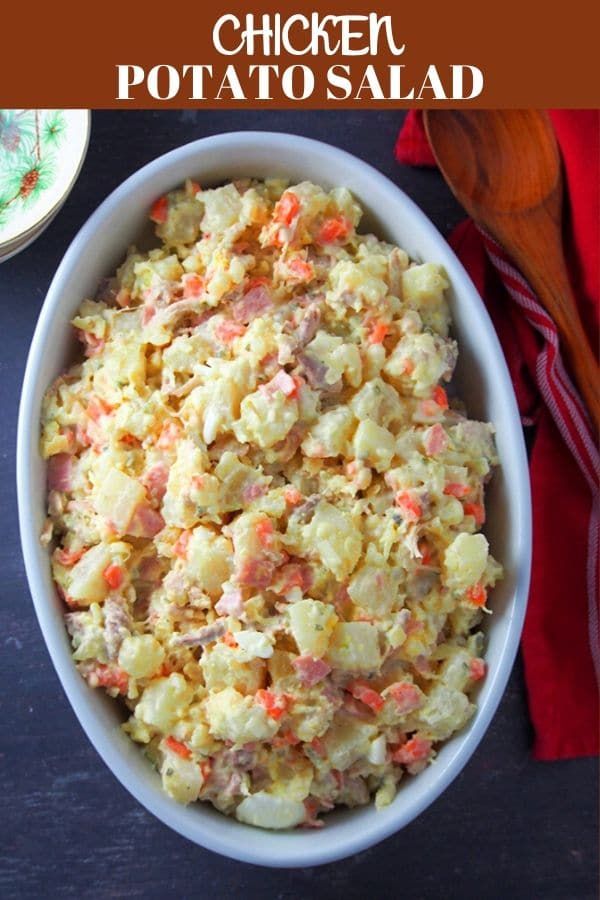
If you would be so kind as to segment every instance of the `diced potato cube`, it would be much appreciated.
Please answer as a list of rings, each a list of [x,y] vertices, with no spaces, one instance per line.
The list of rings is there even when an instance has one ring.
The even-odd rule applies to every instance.
[[[444,296],[444,292],[450,285],[443,269],[439,264],[431,263],[424,264],[411,266],[403,272],[401,277],[403,298],[407,304],[418,310],[424,323],[443,335],[447,335],[449,320],[449,312]]]
[[[332,632],[338,620],[334,607],[317,600],[305,599],[291,604],[289,608],[289,615],[291,631],[301,654],[319,658],[323,656],[327,649]]]
[[[106,597],[109,591],[109,586],[102,573],[110,563],[118,558],[126,558],[130,550],[129,545],[119,542],[112,544],[101,543],[90,548],[70,570],[70,578],[67,590],[68,595],[82,605],[88,605],[93,602],[102,602]]]
[[[373,671],[379,667],[381,659],[378,638],[378,629],[370,623],[362,622],[340,622],[335,627],[331,640],[327,656],[328,661],[334,668],[351,671]]]
[[[356,721],[335,721],[332,727],[326,734],[323,740],[326,748],[328,758],[333,768],[339,771],[343,771],[350,767],[356,761],[368,755],[371,739],[376,733],[376,727]]]
[[[242,197],[233,184],[228,184],[222,187],[203,191],[201,199],[204,205],[204,216],[201,222],[201,228],[206,233],[221,234],[229,227],[236,224],[240,216],[242,205]]]
[[[332,385],[345,376],[349,384],[354,387],[358,387],[362,379],[362,364],[358,347],[354,344],[346,343],[338,336],[330,334],[323,330],[319,330],[316,335],[306,348],[308,354],[326,366],[325,382]]]
[[[174,800],[185,805],[196,800],[203,783],[203,777],[199,765],[192,759],[185,759],[173,752],[166,752],[160,770],[163,788]]]
[[[199,517],[197,505],[191,498],[191,489],[193,477],[204,472],[207,461],[206,454],[189,440],[179,442],[176,461],[170,466],[167,484],[167,489],[163,500],[161,512],[166,523],[181,528],[190,528],[197,522]],[[211,477],[202,474],[203,478]]]
[[[361,608],[380,615],[384,615],[393,607],[397,594],[397,585],[392,578],[389,570],[375,566],[365,565],[355,572],[348,586],[348,593],[353,602]]]
[[[239,655],[249,661],[256,658],[267,659],[273,655],[273,642],[268,635],[252,629],[236,632],[235,638],[239,648]]]
[[[461,533],[453,541],[445,551],[443,575],[446,585],[451,590],[459,592],[465,590],[479,581],[485,570],[488,557],[488,542],[483,534],[475,534]]]
[[[250,442],[256,444],[263,449],[271,447],[283,439],[298,419],[298,405],[295,399],[287,396],[280,391],[271,394],[259,390],[245,397],[241,404],[240,411],[240,419],[233,423],[232,427],[235,435],[240,442]]]
[[[398,395],[394,388],[378,377],[365,383],[352,398],[349,404],[355,415],[360,420],[371,419],[379,425],[386,427],[395,422],[402,422],[406,416]]]
[[[353,442],[353,451],[356,459],[366,463],[380,472],[387,470],[390,466],[393,457],[396,451],[396,442],[394,436],[385,428],[378,425],[369,418],[360,422],[355,434]]]
[[[408,301],[420,301],[430,299],[438,299],[449,286],[448,280],[442,267],[436,263],[426,263],[411,266],[402,272],[402,287],[404,299]]]
[[[470,679],[470,664],[473,657],[465,648],[457,647],[449,658],[445,660],[439,672],[440,680],[449,687],[463,692]]]
[[[164,733],[168,732],[178,719],[183,716],[192,699],[193,691],[191,687],[180,673],[173,673],[169,676],[157,679],[151,682],[145,689],[135,709],[135,716],[146,724],[156,727]]]
[[[127,635],[121,645],[118,658],[119,666],[127,673],[135,678],[145,678],[150,676],[159,669],[163,662],[165,654],[162,645],[151,635]]]
[[[211,693],[206,700],[205,709],[210,732],[213,736],[221,740],[227,740],[239,745],[254,741],[267,740],[273,736],[277,730],[278,726],[277,722],[270,718],[263,706],[254,702],[254,697],[244,696],[232,688],[226,688],[222,691]]]
[[[340,580],[346,578],[353,570],[360,556],[362,548],[362,535],[357,523],[346,513],[338,509],[328,502],[322,501],[317,507],[311,521],[304,529],[308,545],[314,547],[326,567]]]
[[[135,339],[115,342],[113,351],[105,355],[104,373],[109,381],[116,385],[124,386],[128,383],[140,388],[144,385],[146,370],[146,359],[144,349],[144,344]]]
[[[290,800],[303,801],[308,797],[314,776],[314,769],[310,762],[304,757],[299,755],[294,759],[293,768],[289,766],[289,761],[284,757],[274,756],[270,762],[269,769],[272,780],[269,790],[269,794],[285,797]]]
[[[252,694],[263,686],[265,675],[265,661],[257,658],[249,661],[234,648],[230,647],[223,643],[217,643],[205,649],[200,660],[200,664],[207,689],[211,691],[221,691],[228,687],[234,687],[239,693]]]
[[[417,719],[420,730],[424,736],[436,741],[447,739],[456,731],[463,727],[472,715],[475,708],[465,694],[442,683],[438,683],[432,689],[422,709],[417,712]]]
[[[115,468],[111,467],[105,473],[100,484],[96,486],[94,494],[94,507],[97,513],[112,523],[119,533],[125,534],[133,516],[137,506],[145,501],[146,497],[144,488],[138,481]]]
[[[322,414],[310,430],[302,445],[302,452],[309,457],[321,458],[345,455],[356,423],[352,412],[348,407],[340,406]]]
[[[245,798],[238,806],[236,810],[236,818],[243,823],[259,827],[271,829],[285,829],[294,827],[302,822],[306,816],[306,812],[302,802],[270,794],[265,791],[260,791]]]
[[[200,525],[193,530],[187,548],[186,569],[190,575],[206,593],[214,597],[220,595],[223,583],[227,581],[232,571],[233,548],[231,542],[223,536],[216,534],[208,528]]]

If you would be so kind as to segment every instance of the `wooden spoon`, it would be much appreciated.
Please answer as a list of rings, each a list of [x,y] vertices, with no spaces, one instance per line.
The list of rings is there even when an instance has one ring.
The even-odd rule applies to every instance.
[[[525,277],[556,324],[573,373],[596,428],[600,428],[600,372],[582,326],[566,269],[562,238],[562,210],[563,184],[559,151],[550,121],[546,113],[534,110],[427,110],[424,117],[426,131],[439,167],[455,196],[471,217],[498,241]]]

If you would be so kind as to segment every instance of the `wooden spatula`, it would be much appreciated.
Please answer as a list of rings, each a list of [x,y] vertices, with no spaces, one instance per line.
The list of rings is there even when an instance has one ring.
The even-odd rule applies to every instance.
[[[556,324],[573,374],[596,428],[600,428],[600,372],[582,326],[567,274],[562,242],[562,214],[563,184],[559,151],[550,121],[546,113],[534,110],[427,110],[424,116],[425,128],[437,162],[450,188],[469,215],[499,242],[525,277]]]

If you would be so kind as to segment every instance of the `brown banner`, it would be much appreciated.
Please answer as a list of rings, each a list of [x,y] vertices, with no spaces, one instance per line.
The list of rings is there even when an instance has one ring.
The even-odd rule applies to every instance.
[[[595,74],[598,30],[592,19],[592,4],[574,1],[559,14],[548,3],[525,0],[388,3],[369,6],[353,0],[290,7],[281,3],[145,3],[108,0],[94,6],[57,0],[50,4],[11,3],[3,11],[3,50],[0,56],[0,107],[182,108],[290,108],[425,107],[466,104],[479,107],[600,107],[600,78]]]

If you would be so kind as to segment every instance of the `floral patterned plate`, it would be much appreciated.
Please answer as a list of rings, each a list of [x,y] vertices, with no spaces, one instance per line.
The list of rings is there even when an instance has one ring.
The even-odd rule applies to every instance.
[[[0,258],[6,258],[32,242],[50,222],[68,195],[80,171],[89,141],[90,115],[89,110],[0,110]]]

